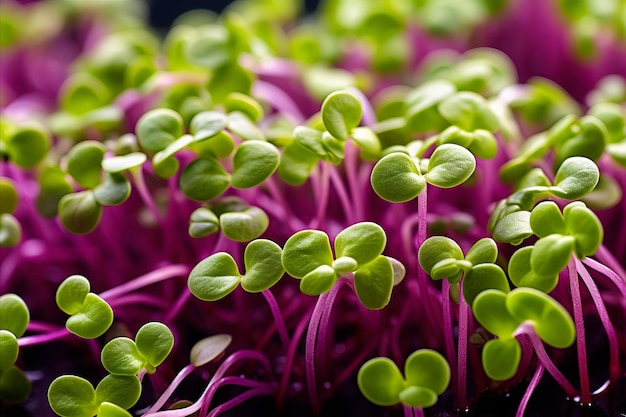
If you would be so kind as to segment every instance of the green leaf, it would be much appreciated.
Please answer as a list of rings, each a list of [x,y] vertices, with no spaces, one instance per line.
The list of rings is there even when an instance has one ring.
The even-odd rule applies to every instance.
[[[0,216],[0,247],[12,247],[17,245],[21,240],[22,233],[20,224],[18,220],[11,214],[7,213],[2,213]]]
[[[452,258],[447,258],[436,263],[431,270],[430,275],[433,280],[447,279],[452,284],[458,283],[461,279],[464,270],[469,270],[472,264],[464,260],[456,260]]]
[[[186,166],[182,172],[180,179],[180,187],[184,194],[191,199],[197,201],[204,201],[212,199],[220,195],[227,189],[230,184],[230,176],[216,160],[211,158],[198,158]]]
[[[193,211],[190,217],[190,220],[188,232],[191,237],[198,238],[205,237],[219,230],[219,220],[215,213],[209,209],[204,207],[202,207]]]
[[[59,202],[59,218],[64,228],[71,233],[80,235],[89,233],[95,229],[99,223],[102,215],[102,207],[96,199],[92,191],[88,190],[63,196]]]
[[[351,132],[351,136],[353,140],[359,147],[362,150],[361,157],[366,160],[377,160],[381,151],[381,144],[379,139],[375,132],[370,127],[355,127]]]
[[[15,366],[12,366],[5,370],[0,371],[0,399],[6,403],[11,404],[17,404],[22,403],[27,400],[30,396],[32,389],[31,383],[24,373],[20,369]]]
[[[308,150],[295,141],[285,147],[281,156],[278,171],[281,178],[287,183],[295,186],[303,184],[309,176],[319,160],[318,156]]]
[[[476,242],[470,249],[464,259],[474,265],[486,263],[493,263],[496,261],[498,253],[498,249],[497,245],[493,239],[489,238],[483,238]]]
[[[81,275],[73,275],[68,277],[61,283],[57,289],[55,297],[56,303],[63,312],[69,315],[77,314],[82,309],[85,298],[90,291],[90,283],[87,278]]]
[[[190,126],[190,131],[194,138],[194,141],[203,141],[213,137],[226,128],[228,120],[224,114],[214,111],[204,111],[195,115],[191,121]]]
[[[1,373],[11,367],[17,360],[19,352],[19,348],[17,339],[15,335],[10,331],[6,330],[0,330],[0,373]]]
[[[452,144],[444,144],[437,147],[430,158],[428,164],[428,171],[424,176],[427,182],[436,186],[443,188],[450,188],[461,184],[467,180],[473,173],[476,166],[476,162],[474,156],[466,149],[460,146]]]
[[[593,161],[587,158],[578,156],[574,156],[565,160],[559,168],[556,174],[555,179],[554,186],[550,187],[550,191],[555,195],[561,198],[572,200],[578,199],[593,191],[597,184],[600,176],[598,167]]]
[[[406,112],[407,122],[412,132],[424,132],[441,128],[445,128],[446,123],[437,110],[437,105],[447,98],[453,95],[456,91],[456,87],[448,81],[440,80],[436,80],[423,83],[408,95],[406,101]]]
[[[508,380],[514,376],[518,369],[521,358],[521,349],[518,341],[514,338],[506,338],[502,339],[494,339],[490,340],[483,346],[482,355],[482,361],[485,372],[489,378],[500,381]]]
[[[293,131],[293,135],[295,142],[308,151],[314,154],[320,158],[326,158],[328,151],[323,147],[322,141],[323,131],[306,126],[297,126]]]
[[[35,125],[29,125],[20,127],[9,135],[4,144],[10,160],[20,167],[26,169],[33,168],[45,158],[51,145],[51,140],[48,134],[43,132],[42,128]]]
[[[263,239],[259,239],[251,242],[247,245],[244,254],[244,261],[246,272],[241,281],[241,286],[245,291],[253,293],[260,292],[270,288],[278,282],[285,272],[281,262],[282,250],[279,245],[269,240]]]
[[[497,118],[484,98],[478,94],[472,92],[464,91],[451,95],[439,103],[438,108],[441,115],[450,123],[468,131],[483,129],[491,132],[499,129],[499,123]]]
[[[137,121],[136,132],[140,144],[146,151],[154,153],[162,150],[177,139],[183,134],[183,119],[178,113],[170,109],[162,108],[150,110],[146,113]]]
[[[230,239],[239,242],[247,242],[260,236],[266,231],[269,225],[269,219],[264,211],[257,207],[252,206],[240,211],[229,212],[225,213],[220,216],[220,227],[223,233]]]
[[[192,150],[202,156],[213,158],[224,158],[232,154],[235,148],[235,142],[231,135],[226,130],[218,133],[209,140],[205,140],[197,142],[192,142],[189,146]]]
[[[61,99],[61,108],[71,114],[80,116],[97,109],[107,104],[110,95],[106,86],[102,81],[95,76],[85,72],[72,74],[63,85],[60,93]]]
[[[131,187],[130,183],[123,174],[106,172],[103,180],[101,184],[94,188],[93,193],[95,200],[100,204],[104,206],[114,206],[119,205],[126,201],[129,197],[131,192]]]
[[[506,276],[503,270],[497,265],[488,263],[484,263],[475,266],[465,275],[462,287],[464,297],[467,303],[471,306],[478,294],[485,290],[494,289],[508,293],[510,290],[509,284]]]
[[[343,273],[353,272],[357,269],[359,265],[356,260],[350,257],[345,256],[341,256],[334,260],[332,266],[338,276],[345,274]]]
[[[254,140],[250,140],[242,143],[238,148],[233,158],[233,165],[232,184],[234,188],[242,189],[255,187],[263,182],[275,172],[279,164],[279,151],[275,146],[265,141]]]
[[[152,160],[152,164],[155,171],[162,179],[167,179],[174,175],[178,169],[179,163],[173,156],[177,153],[185,148],[193,142],[194,138],[190,135],[183,135],[170,144],[164,149],[155,154]]]
[[[525,239],[531,236],[533,232],[530,226],[530,212],[521,210],[511,213],[505,216],[497,222],[493,230],[492,235],[497,242],[510,243],[514,245],[518,245]]]
[[[614,207],[622,200],[623,194],[621,186],[611,177],[604,175],[602,175],[595,189],[590,193],[581,199],[587,206],[594,210],[601,210]]]
[[[399,398],[402,403],[411,407],[415,407],[424,408],[430,407],[436,404],[438,397],[436,393],[431,389],[420,386],[409,386],[399,393]]]
[[[430,389],[440,396],[445,391],[449,384],[451,375],[450,367],[444,357],[439,353],[430,349],[421,349],[412,353],[407,359],[405,365],[405,375],[407,385],[414,386],[425,387]]]
[[[379,256],[371,262],[365,264],[361,264],[354,274],[354,283],[358,298],[364,306],[371,310],[376,310],[384,308],[389,302],[394,284],[394,271],[390,260],[384,256]]]
[[[141,394],[141,384],[136,376],[128,376],[108,375],[100,381],[95,390],[96,403],[109,402],[115,404],[126,410],[136,404]]]
[[[534,246],[527,246],[516,251],[510,258],[508,268],[509,277],[515,286],[520,287],[530,287],[548,293],[554,289],[558,283],[558,273],[550,275],[541,275],[532,269],[531,264],[531,255],[534,249]]]
[[[355,260],[359,265],[363,265],[376,259],[383,251],[385,247],[387,239],[384,230],[378,224],[371,222],[361,222],[352,225],[341,231],[336,237],[334,241],[334,246],[337,257],[349,257]]]
[[[570,235],[574,237],[575,243],[575,253],[578,258],[582,259],[586,256],[592,256],[599,248],[603,239],[603,229],[602,224],[596,215],[581,202],[574,202],[566,206],[563,211],[565,222],[568,228]]]
[[[400,403],[399,395],[405,388],[405,382],[400,371],[394,362],[387,358],[378,357],[371,359],[362,365],[358,373],[357,380],[358,385],[363,395],[371,402],[380,406],[391,406]]]
[[[574,342],[576,335],[575,327],[572,319],[565,308],[559,304],[556,300],[540,291],[529,288],[517,288],[507,295],[506,302],[507,309],[514,318],[521,322],[529,320],[534,322],[535,331],[540,338],[546,343],[554,347],[563,348],[570,346]]]
[[[72,193],[74,190],[73,186],[69,183],[65,177],[65,173],[58,166],[52,165],[47,165],[40,172],[38,180],[39,186],[39,192],[35,203],[38,211],[43,217],[48,218],[56,216],[58,209],[58,204],[61,198],[65,195]]]
[[[203,366],[217,358],[225,351],[232,341],[232,336],[225,334],[218,334],[202,339],[195,343],[190,352],[190,363],[197,367]]]
[[[335,91],[355,86],[357,82],[355,75],[346,70],[324,66],[317,63],[319,65],[307,66],[302,72],[302,80],[306,89],[315,99],[322,100]]]
[[[434,266],[440,262],[448,259],[457,260],[462,260],[464,259],[462,251],[458,244],[452,239],[442,236],[433,236],[424,241],[418,251],[418,260],[422,268],[427,274],[431,275]]]
[[[330,290],[337,280],[337,275],[335,271],[331,266],[325,265],[321,265],[316,268],[304,276],[300,282],[300,290],[305,294],[313,296],[319,295]]]
[[[548,276],[558,274],[567,266],[575,246],[575,239],[570,236],[566,236],[554,234],[540,239],[535,243],[530,260],[532,270],[539,275]]]
[[[98,406],[94,389],[90,382],[77,376],[69,375],[65,375],[55,379],[49,386],[47,395],[49,404],[54,412],[63,417],[92,417],[96,414]]]
[[[472,305],[472,311],[476,319],[485,329],[503,339],[512,338],[514,333],[521,322],[516,316],[515,318],[509,313],[507,305],[507,294],[502,291],[494,289],[490,289],[482,292],[476,296]]]
[[[357,97],[346,91],[335,91],[326,97],[321,108],[321,113],[324,126],[329,133],[336,138],[342,140],[347,140],[353,128],[357,127],[361,121],[362,113],[362,108],[361,103]]]
[[[132,376],[138,374],[144,367],[146,359],[139,351],[134,341],[125,337],[117,337],[108,342],[101,351],[101,361],[103,366],[110,374]]]
[[[141,152],[135,152],[124,155],[107,158],[102,161],[102,168],[106,171],[110,173],[118,173],[138,167],[142,165],[147,160],[147,156]]]
[[[219,252],[206,258],[197,264],[192,270],[189,275],[188,282],[188,286],[193,295],[202,300],[207,301],[215,301],[225,297],[233,291],[238,285],[241,279],[238,267],[232,256],[224,252]]]
[[[603,154],[608,137],[608,133],[603,123],[594,116],[587,115],[580,118],[578,124],[579,128],[576,134],[559,143],[555,144],[556,146],[554,166],[557,167],[567,158],[573,156],[584,156],[596,162]]]
[[[238,111],[244,114],[254,122],[259,122],[264,116],[264,111],[262,105],[254,99],[248,95],[237,92],[233,92],[228,94],[222,103],[227,113]]]
[[[104,145],[97,141],[88,140],[79,143],[70,150],[67,155],[67,171],[75,180],[80,185],[85,188],[93,188],[99,184],[101,179],[101,164],[103,160],[106,149]]]
[[[4,177],[0,177],[0,195],[3,197],[0,200],[0,214],[11,214],[16,210],[19,197],[15,188],[15,182],[10,178]]]
[[[412,200],[420,194],[426,187],[426,182],[413,159],[405,153],[398,152],[394,152],[385,156],[378,161],[374,167],[371,174],[371,185],[377,195],[385,200],[392,202],[404,202]]]
[[[253,75],[234,61],[233,61],[220,66],[213,71],[212,76],[207,86],[213,102],[222,102],[227,96],[233,92],[237,92],[245,94],[250,94],[251,87],[253,82]]]
[[[107,302],[93,293],[88,293],[84,299],[81,311],[70,316],[66,322],[67,329],[72,333],[86,339],[97,338],[106,332],[113,322],[113,311]]]
[[[333,257],[328,236],[324,232],[316,230],[303,230],[296,233],[289,238],[284,246],[281,260],[286,271],[289,275],[295,278],[302,278],[310,272],[323,265],[330,266],[333,262]]]
[[[173,348],[174,342],[174,336],[167,326],[159,322],[150,322],[145,324],[138,330],[135,338],[135,342],[138,350],[146,359],[147,363],[146,370],[151,373],[165,360]]]
[[[108,402],[104,402],[99,405],[97,416],[100,417],[133,417],[130,413],[124,409],[113,403]]]
[[[552,234],[567,234],[567,228],[561,212],[556,203],[549,201],[545,201],[538,204],[532,211],[530,217],[530,225],[534,234],[541,238],[545,237]]]
[[[493,133],[487,130],[482,129],[478,129],[473,132],[473,140],[468,148],[473,154],[482,159],[492,159],[496,156],[498,149],[498,144],[496,138]]]

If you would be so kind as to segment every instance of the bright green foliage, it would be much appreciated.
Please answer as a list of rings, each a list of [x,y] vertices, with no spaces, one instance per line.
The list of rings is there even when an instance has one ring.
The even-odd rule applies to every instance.
[[[181,116],[173,110],[161,108],[151,110],[144,114],[139,120],[136,127],[136,133],[140,144],[146,151],[155,153],[164,149],[183,134],[183,121]]]
[[[58,166],[52,165],[47,165],[42,168],[39,174],[38,180],[39,186],[39,194],[37,195],[36,204],[37,210],[43,217],[48,218],[54,217],[57,214],[59,201],[65,195],[72,193],[74,190],[73,186],[69,183],[65,177],[65,173]]]
[[[327,96],[322,104],[321,111],[324,126],[329,133],[339,140],[346,140],[349,136],[353,128],[357,127],[361,120],[362,114],[361,102],[353,95],[345,91],[336,91]]]
[[[565,309],[555,300],[541,291],[530,288],[518,288],[508,293],[495,289],[491,289],[481,292],[475,299],[472,305],[473,314],[479,323],[487,330],[498,336],[498,339],[491,340],[484,346],[482,354],[483,367],[490,378],[498,380],[503,380],[511,378],[517,370],[521,356],[521,350],[519,344],[515,338],[515,333],[521,324],[531,324],[537,335],[546,343],[554,347],[563,348],[570,346],[574,341],[576,332],[573,321]]]
[[[118,173],[129,170],[138,168],[147,160],[147,156],[141,152],[135,152],[124,155],[107,158],[102,161],[102,167],[106,172],[113,173]]]
[[[379,225],[369,222],[362,222],[350,226],[339,233],[333,245],[338,259],[334,259],[328,236],[324,232],[316,230],[303,230],[291,236],[285,244],[282,256],[282,263],[287,273],[295,278],[301,279],[300,284],[301,291],[309,295],[317,295],[329,291],[341,275],[352,272],[354,276],[355,289],[361,302],[369,309],[381,309],[389,302],[394,282],[394,276],[401,271],[394,267],[390,259],[382,255],[386,242],[386,235]]]
[[[15,187],[15,183],[10,178],[4,177],[0,177],[0,214],[12,214],[17,207],[19,197],[17,191]]]
[[[279,163],[279,151],[275,146],[267,142],[258,140],[248,140],[240,145],[237,149],[233,158],[233,171],[231,181],[233,187],[240,189],[255,187],[263,182],[273,174],[278,167]]]
[[[21,234],[22,236],[21,227],[19,222],[12,214],[6,213],[2,213],[0,216],[0,247],[9,247],[16,246],[21,240]]]
[[[101,172],[100,165],[102,163],[106,149],[103,144],[97,141],[88,140],[80,142],[70,149],[67,155],[67,171],[74,179],[78,184],[85,188],[93,188],[100,183]]]
[[[203,366],[217,358],[226,350],[232,341],[232,336],[225,334],[218,334],[202,339],[194,344],[190,353],[190,363],[197,367]]]
[[[238,111],[244,114],[254,122],[259,122],[264,116],[264,110],[260,103],[251,97],[247,95],[236,92],[229,93],[224,100],[223,104],[227,113]]]
[[[303,184],[307,179],[320,158],[316,154],[300,144],[295,140],[283,149],[280,162],[278,169],[278,173],[283,180],[289,184],[297,186]]]
[[[263,210],[254,206],[249,206],[241,199],[234,197],[226,197],[220,199],[208,207],[202,207],[194,211],[190,218],[189,232],[192,237],[204,237],[221,230],[229,239],[240,242],[247,242],[259,237],[263,234],[269,225],[269,219]]]
[[[113,319],[113,312],[108,303],[97,295],[90,292],[90,286],[89,282],[85,277],[78,275],[72,275],[64,280],[57,290],[55,298],[57,304],[61,310],[70,316],[66,322],[66,326],[69,331],[81,337],[89,339],[101,336],[111,326]]]
[[[499,128],[499,123],[495,115],[489,107],[487,101],[481,96],[475,93],[469,92],[458,92],[439,103],[438,110],[443,117],[450,123],[461,129],[468,131],[474,131],[480,129],[490,131],[494,131]]]
[[[17,339],[23,335],[27,327],[30,320],[30,313],[27,306],[22,298],[12,293],[8,293],[0,296],[0,400],[9,403],[19,403],[25,400],[30,395],[31,389],[31,383],[21,370],[14,365],[19,355],[19,347]]]
[[[102,205],[96,199],[93,191],[87,190],[76,193],[66,194],[60,199],[58,208],[59,214],[59,218],[64,228],[68,231],[74,234],[88,234],[96,228],[100,221],[102,214]]]
[[[227,123],[227,129],[244,140],[256,140],[263,141],[265,140],[265,136],[261,130],[253,123],[247,115],[238,111],[228,114]]]
[[[230,184],[230,176],[219,163],[218,161],[212,158],[203,158],[201,157],[188,164],[182,172],[180,179],[180,187],[184,194],[192,200],[201,201],[206,201],[214,198],[220,195],[227,189]]]
[[[195,115],[191,121],[190,126],[190,131],[193,136],[195,141],[201,141],[209,139],[213,137],[226,128],[228,121],[227,117],[221,113],[213,111],[204,111]]]
[[[11,332],[7,330],[0,330],[0,372],[4,371],[12,366],[16,361],[18,357],[19,348],[16,336]]]
[[[420,133],[437,130],[443,130],[448,124],[439,113],[436,106],[456,92],[456,88],[451,82],[440,80],[425,82],[410,93],[406,100],[406,113],[407,125],[410,131],[416,133]]]
[[[0,330],[6,330],[12,333],[16,337],[21,337],[24,333],[30,320],[30,312],[24,300],[16,294],[9,293],[0,296]]]
[[[11,366],[8,369],[0,371],[0,400],[1,400],[9,404],[16,403],[14,404],[21,403],[29,398],[32,388],[30,381],[22,371],[15,366]]]
[[[420,349],[409,356],[405,364],[405,378],[401,373],[396,364],[387,358],[380,357],[369,360],[360,368],[357,379],[360,390],[367,399],[375,404],[383,406],[391,406],[400,403],[413,407],[425,408],[433,406],[441,394],[445,391],[449,384],[451,372],[448,363],[438,352],[428,349]]]
[[[124,337],[119,337],[112,340],[105,345],[102,351],[101,358],[104,368],[110,373],[114,375],[125,375],[129,376],[136,375],[143,369],[150,373],[154,373],[157,366],[163,362],[170,352],[173,346],[174,340],[173,335],[167,326],[158,322],[153,322],[143,325],[138,331],[134,340]]]
[[[54,380],[48,390],[48,402],[55,413],[62,417],[110,417],[127,416],[131,414],[123,412],[134,405],[138,400],[141,393],[141,384],[135,376],[122,376],[108,375],[101,381],[95,389],[89,381],[74,375],[64,375]]]
[[[104,106],[109,100],[109,92],[103,82],[94,76],[86,72],[71,75],[66,81],[62,87],[61,96],[61,106],[64,111],[74,115],[80,116]]]
[[[599,171],[597,165],[589,159],[584,157],[570,157],[563,162],[556,173],[554,186],[550,187],[550,191],[558,197],[572,200],[580,198],[592,191],[599,181]]]
[[[452,144],[444,144],[437,147],[428,161],[428,171],[423,175],[427,182],[441,188],[451,188],[461,184],[467,180],[473,173],[476,166],[476,162],[472,154],[466,149],[460,146]]]
[[[7,136],[2,138],[2,143],[4,150],[8,155],[10,160],[20,167],[26,169],[33,168],[45,158],[51,145],[51,140],[48,134],[44,132],[42,128],[33,124],[21,126],[11,131]]]
[[[195,210],[190,216],[189,229],[188,228],[189,235],[195,238],[205,237],[218,231],[220,227],[219,219],[215,213],[206,207],[202,207]]]
[[[123,174],[105,172],[103,180],[99,185],[94,188],[93,193],[95,200],[100,204],[104,206],[113,206],[121,204],[129,198],[131,191],[131,187],[130,183]]]
[[[199,262],[190,272],[188,280],[188,286],[191,292],[198,298],[205,301],[216,301],[228,295],[241,283],[243,289],[249,292],[259,292],[270,288],[277,283],[284,273],[281,261],[282,250],[278,245],[271,241],[263,239],[259,239],[248,244],[244,252],[244,261],[246,273],[242,276],[236,263],[230,254],[223,252],[216,253]]]

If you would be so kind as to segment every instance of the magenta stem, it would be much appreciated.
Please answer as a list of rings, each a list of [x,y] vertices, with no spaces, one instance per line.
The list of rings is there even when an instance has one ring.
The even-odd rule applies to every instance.
[[[52,332],[37,335],[29,336],[18,338],[18,346],[23,347],[37,345],[59,340],[72,334],[64,327]]]
[[[311,316],[307,332],[305,344],[306,377],[311,407],[314,415],[320,415],[320,405],[317,391],[315,369],[315,349],[319,326],[322,315],[325,309],[330,307],[327,302],[330,293],[324,293],[319,296]]]
[[[444,342],[446,354],[451,370],[451,377],[453,381],[456,381],[458,377],[457,373],[458,371],[456,355],[454,344],[454,336],[451,311],[450,288],[449,280],[444,279],[442,283],[442,295],[443,299],[442,302],[443,318]],[[455,392],[458,387],[454,387]],[[458,396],[458,392],[454,393]]]
[[[585,336],[583,309],[578,277],[576,269],[576,259],[573,254],[568,264],[569,281],[573,306],[573,312],[576,331],[576,340],[578,356],[578,363],[581,391],[581,401],[585,404],[590,404],[591,398],[587,359],[587,354]]]
[[[619,347],[619,343],[615,328],[612,324],[599,290],[591,276],[581,261],[576,260],[576,268],[582,279],[589,291],[598,312],[599,317],[607,335],[609,345],[610,365],[610,384],[602,387],[598,392],[594,392],[595,396],[599,394],[604,390],[607,389],[619,379],[621,371]]]
[[[467,408],[467,353],[468,345],[467,341],[468,337],[468,325],[469,307],[463,296],[462,290],[460,294],[459,319],[458,352],[458,404],[459,409],[464,410]]]
[[[164,320],[165,323],[172,323],[178,315],[187,304],[190,299],[192,298],[192,294],[186,286],[174,305],[169,311]]]
[[[626,298],[626,275],[624,275],[622,279],[615,271],[603,264],[589,257],[584,258],[581,262],[586,265],[592,269],[602,274],[611,280],[618,288],[624,298]]]
[[[537,366],[532,378],[521,400],[518,408],[516,413],[516,417],[523,417],[526,408],[528,403],[542,376],[545,368],[540,362]]]
[[[330,173],[330,180],[336,192],[343,210],[346,220],[348,224],[352,224],[356,223],[354,216],[356,211],[352,204],[347,191],[345,187],[342,179],[339,174],[337,170],[333,169]]]
[[[571,398],[578,396],[578,392],[576,389],[558,369],[552,361],[546,351],[542,341],[536,333],[533,324],[530,322],[522,322],[514,333],[514,336],[525,334],[530,338],[534,349],[540,362],[556,381],[564,390],[567,396]]]
[[[109,301],[119,296],[143,287],[150,285],[169,279],[185,275],[189,272],[189,267],[185,265],[173,265],[165,266],[134,279],[124,284],[103,292],[99,294],[101,298]]]
[[[288,386],[295,358],[297,348],[306,328],[307,324],[309,323],[309,319],[305,313],[296,327],[289,345],[285,359],[285,364],[280,383],[278,394],[277,406],[279,411],[282,410],[287,393]]]
[[[273,392],[274,388],[267,384],[266,385],[255,388],[249,390],[241,394],[218,406],[212,411],[208,415],[208,417],[214,417],[219,415],[228,410],[229,410],[251,398],[256,396],[267,395],[271,394]]]
[[[319,170],[319,174],[315,179],[315,188],[314,186],[315,199],[317,206],[316,216],[312,225],[311,228],[316,228],[323,229],[325,224],[326,212],[328,207],[329,195],[329,182],[330,172],[333,168],[330,163],[324,162],[323,161],[318,164]]]
[[[157,221],[162,224],[164,220],[155,203],[151,195],[145,182],[143,171],[143,167],[141,166],[131,170],[131,173],[134,180],[138,192],[141,199],[149,210],[154,216]]]
[[[269,306],[276,324],[277,330],[283,344],[286,348],[289,344],[289,338],[284,319],[277,302],[273,294],[270,289],[265,289],[262,293],[266,300]]]
[[[413,417],[413,408],[409,406],[404,404],[402,405],[404,417]]]
[[[157,400],[143,415],[147,415],[151,413],[155,412],[161,408],[167,401],[171,396],[180,383],[190,374],[197,368],[193,364],[189,364],[179,371],[179,372],[169,385],[167,388]]]

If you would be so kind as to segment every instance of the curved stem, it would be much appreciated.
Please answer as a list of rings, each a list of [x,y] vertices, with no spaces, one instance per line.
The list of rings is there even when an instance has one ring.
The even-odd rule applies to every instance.
[[[314,415],[320,415],[320,405],[317,391],[315,369],[315,349],[319,326],[323,311],[329,307],[327,301],[330,293],[322,293],[319,297],[311,316],[307,332],[305,346],[306,377],[311,407]]]
[[[274,388],[267,384],[264,386],[260,386],[249,390],[241,394],[218,406],[208,414],[208,417],[213,417],[217,416],[230,409],[255,396],[268,395],[272,393]]]
[[[581,262],[585,265],[609,278],[618,288],[624,298],[626,298],[626,274],[621,278],[616,272],[607,266],[589,257],[584,258]]]
[[[185,275],[189,272],[189,267],[185,265],[168,265],[134,279],[124,284],[103,292],[98,295],[102,298],[108,301],[119,296],[143,287],[150,285],[169,279]]]
[[[64,327],[54,331],[37,335],[29,336],[18,338],[18,346],[23,347],[37,345],[46,343],[58,340],[71,335],[68,329]]]
[[[276,324],[277,330],[283,344],[286,348],[289,344],[289,338],[286,327],[285,322],[277,302],[273,294],[270,289],[265,289],[262,293],[266,300],[271,310],[274,320]]]
[[[193,364],[189,364],[179,371],[179,372],[166,389],[152,406],[143,414],[144,416],[149,414],[155,412],[163,406],[171,396],[180,383],[190,374],[197,368]]]
[[[581,391],[581,402],[588,405],[591,401],[591,397],[587,361],[587,356],[584,321],[582,302],[575,259],[573,254],[568,264],[569,281],[573,306],[573,310],[576,333],[576,340],[578,356],[578,363]]]
[[[524,412],[531,396],[538,384],[542,376],[545,369],[541,363],[539,363],[524,394],[521,400],[516,413],[516,417],[523,417]]]
[[[156,205],[154,200],[151,195],[145,182],[143,171],[143,166],[141,166],[131,170],[131,174],[133,178],[138,192],[141,199],[149,210],[160,224],[162,224],[164,220]]]

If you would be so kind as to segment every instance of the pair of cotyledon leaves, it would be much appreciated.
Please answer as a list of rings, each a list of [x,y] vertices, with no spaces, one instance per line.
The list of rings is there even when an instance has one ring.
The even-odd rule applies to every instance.
[[[439,395],[443,393],[449,384],[451,372],[448,363],[439,352],[428,349],[421,349],[411,354],[406,360],[404,370],[404,377],[394,362],[387,358],[382,357],[374,358],[363,364],[359,371],[357,378],[358,386],[365,397],[374,404],[385,406],[390,406],[402,403],[408,406],[424,408],[434,405],[437,401]]]
[[[400,268],[394,268],[394,262],[381,254],[386,244],[386,236],[381,227],[375,223],[363,222],[350,226],[339,233],[335,239],[334,246],[338,258],[334,259],[328,235],[320,230],[305,230],[298,232],[289,238],[282,249],[274,242],[263,239],[255,240],[248,244],[244,252],[245,274],[241,274],[235,261],[229,253],[221,252],[212,255],[200,262],[190,273],[188,283],[190,291],[201,300],[213,301],[223,298],[241,284],[243,289],[249,292],[259,292],[271,287],[281,278],[285,271],[294,278],[301,279],[300,288],[303,293],[310,295],[318,295],[330,290],[340,276],[353,271],[356,292],[360,300],[368,309],[382,309],[389,301],[396,276]]]
[[[11,293],[0,295],[0,399],[9,403],[18,403],[23,401],[30,395],[31,389],[31,384],[29,380],[25,375],[15,364],[19,354],[19,346],[17,338],[23,336],[30,320],[30,313],[26,304],[22,298],[15,294]]]
[[[510,290],[507,278],[504,272],[499,266],[494,264],[498,253],[497,244],[491,238],[484,238],[475,243],[465,256],[456,242],[449,238],[441,236],[433,236],[424,241],[418,252],[418,259],[422,268],[435,280],[446,279],[452,284],[458,283],[463,276],[462,292],[466,301],[470,306],[477,295],[487,289],[499,289],[506,292]]]
[[[515,336],[518,327],[523,324],[532,324],[532,330],[548,345],[559,348],[566,348],[574,342],[576,333],[574,324],[566,309],[555,300],[546,294],[536,289],[521,287],[507,293],[497,289],[489,289],[482,292],[476,297],[472,305],[472,310],[475,318],[484,328],[498,337],[487,342],[484,346],[482,352],[482,360],[485,371],[488,376],[496,380],[505,380],[511,378],[517,370],[521,357],[521,348]]]

